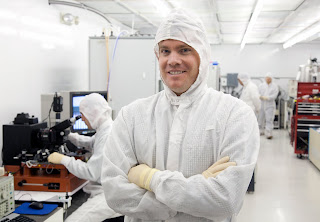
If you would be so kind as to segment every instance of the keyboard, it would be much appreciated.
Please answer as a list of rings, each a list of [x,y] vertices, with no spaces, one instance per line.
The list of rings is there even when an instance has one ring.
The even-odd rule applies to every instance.
[[[8,215],[0,220],[0,222],[35,222],[35,220],[23,215],[18,214],[14,213],[12,213]]]

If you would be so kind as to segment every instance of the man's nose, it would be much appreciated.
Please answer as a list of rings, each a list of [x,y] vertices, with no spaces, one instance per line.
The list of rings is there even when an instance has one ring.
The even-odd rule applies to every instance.
[[[168,64],[171,66],[175,66],[181,64],[181,60],[180,55],[176,52],[171,52],[168,59]]]

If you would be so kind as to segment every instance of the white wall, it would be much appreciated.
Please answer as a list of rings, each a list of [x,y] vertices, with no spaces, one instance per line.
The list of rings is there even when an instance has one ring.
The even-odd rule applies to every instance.
[[[103,28],[108,26],[108,22],[100,16],[93,13],[75,7],[55,5],[48,5],[48,1],[44,0],[15,0],[13,1],[2,1],[0,11],[0,73],[1,77],[0,84],[0,111],[1,115],[0,120],[0,143],[2,148],[2,125],[10,123],[18,113],[26,112],[37,117],[41,121],[40,95],[43,93],[49,93],[62,90],[88,90],[88,36],[101,35]],[[60,23],[60,12],[72,14],[79,17],[80,24],[69,26]]]
[[[263,76],[268,72],[272,72],[275,76],[286,77],[296,77],[299,65],[306,64],[308,59],[316,57],[320,62],[320,45],[312,44],[299,44],[283,50],[282,45],[271,44],[269,45],[246,45],[240,54],[239,49],[239,45],[212,45],[212,55],[213,61],[217,61],[220,63],[221,71],[221,75],[225,75],[228,73],[235,73],[246,72],[253,76]]]
[[[281,44],[270,44],[268,45],[246,45],[242,51],[239,51],[240,47],[239,45],[212,45],[212,60],[219,62],[221,70],[221,75],[224,76],[228,73],[236,73],[247,72],[252,77],[263,77],[268,72],[272,72],[275,77],[282,77],[281,79],[275,78],[274,82],[278,84],[284,91],[288,93],[288,86],[289,78],[295,79],[298,72],[299,65],[307,64],[307,60],[311,57],[312,58],[316,57],[320,62],[320,45],[312,44],[298,44],[284,50]],[[259,79],[252,79],[258,86],[263,80],[263,78]],[[238,86],[234,91],[238,91],[242,88]]]

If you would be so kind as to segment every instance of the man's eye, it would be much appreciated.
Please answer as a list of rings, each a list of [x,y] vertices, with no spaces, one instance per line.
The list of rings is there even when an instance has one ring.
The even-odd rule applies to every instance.
[[[162,54],[168,54],[169,52],[169,50],[165,49],[161,49],[160,52]]]
[[[192,50],[188,48],[185,48],[181,49],[182,54],[183,53],[187,53],[191,51]]]

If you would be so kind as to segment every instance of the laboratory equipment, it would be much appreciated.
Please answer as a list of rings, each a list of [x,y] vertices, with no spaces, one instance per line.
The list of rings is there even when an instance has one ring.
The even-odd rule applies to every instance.
[[[56,94],[51,93],[47,94],[41,94],[41,113],[42,119],[48,119],[49,127],[58,123],[61,122],[61,119],[66,119],[80,115],[79,109],[79,105],[82,99],[87,95],[93,93],[98,93],[102,95],[108,101],[108,95],[107,91],[62,91]],[[88,129],[84,122],[80,119],[70,128],[71,132],[76,132],[80,134],[91,135],[96,131]],[[56,118],[56,115],[52,115],[50,114],[53,103],[52,102],[56,96],[60,96],[63,98],[64,108],[60,113],[60,118]]]
[[[3,125],[3,162],[6,171],[12,173],[14,177],[14,190],[42,191],[69,192],[75,189],[86,181],[78,178],[73,175],[62,165],[49,164],[47,161],[47,157],[54,152],[59,152],[68,155],[73,155],[77,158],[83,158],[82,154],[71,153],[66,145],[67,137],[69,132],[68,128],[73,125],[76,120],[80,118],[80,116],[70,118],[63,121],[52,127],[47,128],[47,123],[39,123],[32,118],[31,119],[31,124],[27,123],[30,119],[28,114],[22,113],[17,115],[16,119],[19,119],[19,125],[15,120],[13,124]]]
[[[20,165],[21,161],[25,162],[30,160],[40,162],[44,162],[49,154],[56,151],[65,152],[69,149],[65,145],[66,140],[66,136],[69,134],[69,130],[66,129],[75,123],[74,122],[80,118],[80,116],[76,116],[66,120],[52,127],[48,128],[46,123],[21,124],[17,124],[14,120],[14,124],[3,125],[3,161],[4,165]],[[27,113],[19,113],[15,119],[19,118],[23,120],[23,116],[27,120],[29,116]],[[22,122],[26,122],[26,120]]]
[[[11,213],[15,210],[14,191],[13,181],[14,181],[12,176],[1,176],[0,179],[0,218],[1,218]]]
[[[299,66],[298,74],[297,75],[296,80],[300,82],[320,82],[320,65],[318,65],[317,60],[317,58],[312,58],[314,59],[309,58],[311,59],[308,59],[307,64]]]

